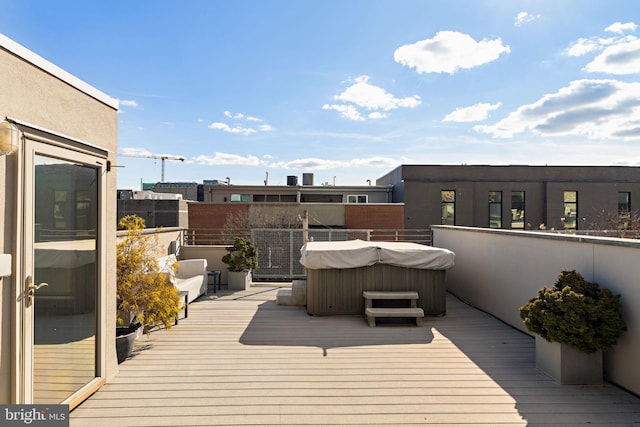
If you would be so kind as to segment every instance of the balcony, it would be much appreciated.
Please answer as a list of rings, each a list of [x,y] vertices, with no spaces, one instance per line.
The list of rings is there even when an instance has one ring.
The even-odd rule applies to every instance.
[[[303,308],[276,306],[274,300],[278,286],[258,285],[245,292],[211,294],[191,305],[188,318],[170,331],[160,331],[138,341],[138,351],[120,366],[120,374],[71,413],[71,426],[80,426],[311,425],[492,425],[575,425],[598,424],[631,425],[640,420],[640,399],[610,384],[596,387],[560,386],[535,368],[533,338],[474,308],[449,295],[447,316],[425,318],[425,326],[393,325],[370,328],[360,316],[310,317]]]
[[[448,272],[447,315],[425,318],[423,328],[405,324],[392,324],[370,328],[363,316],[308,316],[304,308],[275,305],[276,291],[287,284],[256,283],[249,291],[211,293],[190,305],[189,316],[170,331],[158,331],[139,340],[136,354],[120,366],[120,374],[71,413],[71,426],[314,425],[507,425],[636,425],[640,423],[640,398],[632,392],[637,385],[638,309],[638,244],[630,241],[450,227],[435,227],[434,244],[456,251],[456,266]],[[623,309],[629,328],[613,351],[605,356],[605,384],[601,386],[561,386],[535,368],[534,339],[523,331],[515,307],[527,301],[543,284],[551,284],[562,268],[575,268],[624,296]]]

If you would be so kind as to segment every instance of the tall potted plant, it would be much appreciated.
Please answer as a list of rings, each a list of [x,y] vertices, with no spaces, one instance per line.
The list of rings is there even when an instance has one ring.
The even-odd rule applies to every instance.
[[[562,384],[602,384],[602,352],[611,349],[616,343],[621,333],[626,330],[626,324],[621,315],[620,295],[615,295],[608,289],[600,288],[597,283],[586,281],[581,274],[574,271],[562,271],[552,288],[544,287],[538,291],[538,295],[520,308],[520,315],[527,329],[536,334],[536,365]]]
[[[156,259],[153,254],[153,238],[142,233],[146,225],[143,219],[135,215],[128,215],[119,220],[119,227],[127,231],[124,239],[118,243],[116,248],[117,256],[116,278],[117,284],[117,320],[116,343],[119,363],[125,359],[130,351],[137,332],[141,326],[145,326],[145,333],[151,331],[154,326],[161,325],[168,329],[174,324],[176,317],[182,308],[182,300],[177,294],[178,290],[171,281],[170,273],[161,272]]]
[[[229,289],[240,290],[246,290],[250,288],[251,282],[251,271],[257,267],[257,250],[253,244],[247,239],[240,237],[235,237],[233,246],[225,248],[228,253],[221,259],[228,267],[228,281]]]

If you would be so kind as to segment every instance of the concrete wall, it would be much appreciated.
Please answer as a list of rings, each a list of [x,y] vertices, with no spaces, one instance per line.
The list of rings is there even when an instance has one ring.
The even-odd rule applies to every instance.
[[[183,229],[174,227],[172,228],[160,228],[146,229],[143,231],[143,235],[148,236],[154,241],[155,241],[152,249],[155,256],[158,257],[169,255],[170,247],[174,241],[182,242],[182,237]],[[126,231],[121,230],[117,232],[117,243],[121,242],[126,237]]]
[[[9,39],[0,34],[0,121],[9,117],[91,145],[108,150],[107,159],[114,163],[117,150],[117,101],[95,89]],[[25,192],[18,177],[23,163],[21,150],[9,156],[0,156],[0,214],[2,218],[0,225],[0,253],[11,253],[14,259],[13,276],[2,280],[0,292],[0,321],[2,325],[0,332],[0,403],[16,402],[17,397],[12,395],[17,377],[16,366],[17,343],[11,340],[11,336],[20,330],[20,314],[16,312],[16,306],[14,298],[16,283],[22,283],[21,254],[15,252],[21,238],[21,225],[16,222],[21,213],[22,207],[17,197]],[[115,293],[115,268],[108,268],[115,265],[115,232],[115,228],[108,226],[105,238],[107,247],[106,264],[105,293],[114,297],[104,300],[102,324],[106,334],[103,338],[108,344],[105,376],[109,377],[117,372],[115,348]],[[108,225],[116,224],[116,171],[112,170],[106,176],[106,203],[101,214]]]
[[[221,271],[221,284],[228,284],[228,274],[227,265],[222,262],[222,257],[228,253],[226,250],[226,246],[218,245],[199,245],[197,246],[183,246],[180,252],[180,259],[201,259],[203,258],[207,260],[208,270],[217,270]]]
[[[635,240],[590,237],[533,232],[525,232],[459,227],[433,226],[434,246],[450,249],[456,253],[455,266],[447,272],[447,286],[448,290],[470,304],[488,312],[509,324],[529,334],[519,316],[519,308],[535,296],[540,288],[553,285],[562,270],[577,270],[589,281],[594,281],[622,296],[622,312],[628,328],[612,351],[605,354],[605,378],[635,393],[640,395],[640,371],[637,367],[637,357],[640,352],[640,288],[637,281],[640,276],[640,242]]]

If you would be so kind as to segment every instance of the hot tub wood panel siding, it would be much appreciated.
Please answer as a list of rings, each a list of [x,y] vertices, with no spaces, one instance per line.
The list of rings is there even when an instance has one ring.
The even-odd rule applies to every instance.
[[[307,312],[312,315],[343,315],[364,314],[365,308],[365,303],[362,295],[363,291],[416,291],[419,295],[418,307],[422,307],[426,315],[444,315],[446,311],[446,270],[436,270],[414,269],[383,264],[376,264],[372,266],[349,269],[307,269]]]

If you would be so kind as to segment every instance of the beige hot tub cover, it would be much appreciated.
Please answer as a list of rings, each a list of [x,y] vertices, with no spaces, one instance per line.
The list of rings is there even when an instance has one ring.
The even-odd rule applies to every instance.
[[[450,250],[406,242],[382,242],[355,240],[347,241],[313,242],[306,243],[301,249],[301,264],[308,269],[343,269],[369,266],[379,263],[409,268],[438,270],[447,269],[453,266],[455,254]]]

